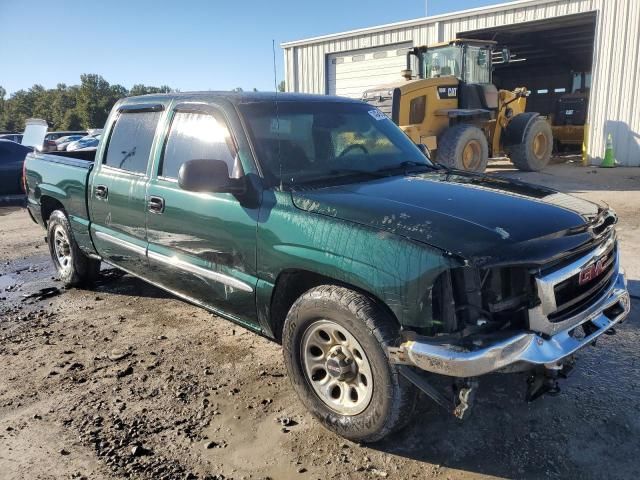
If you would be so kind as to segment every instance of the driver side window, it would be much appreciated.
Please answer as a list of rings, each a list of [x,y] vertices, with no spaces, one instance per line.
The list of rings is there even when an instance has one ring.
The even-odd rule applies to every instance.
[[[170,129],[165,146],[159,175],[166,178],[177,179],[179,170],[182,164],[188,160],[201,159],[221,160],[227,163],[229,174],[232,178],[239,178],[242,174],[236,147],[227,124],[221,116],[203,112],[183,111],[177,111],[172,120]]]

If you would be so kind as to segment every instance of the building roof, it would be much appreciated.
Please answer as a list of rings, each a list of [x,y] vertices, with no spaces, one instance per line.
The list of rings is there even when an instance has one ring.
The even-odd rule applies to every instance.
[[[289,48],[297,46],[333,40],[357,35],[368,34],[377,32],[428,24],[472,15],[492,13],[512,8],[531,6],[554,2],[558,0],[518,0],[514,1],[481,7],[477,7],[449,13],[380,25],[313,37],[304,39],[285,42],[280,44],[281,48]]]

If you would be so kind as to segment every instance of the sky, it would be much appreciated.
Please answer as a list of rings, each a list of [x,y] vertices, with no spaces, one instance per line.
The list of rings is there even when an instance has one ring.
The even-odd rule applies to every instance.
[[[240,87],[246,90],[274,90],[272,40],[275,40],[277,80],[283,79],[283,51],[278,45],[283,42],[421,17],[425,14],[425,0],[317,0],[312,2],[301,0],[244,1],[190,0],[82,0],[0,0],[0,85],[10,93],[39,84],[52,89],[59,83],[78,85],[82,73],[101,74],[110,84],[120,84],[128,88],[139,83],[156,86],[165,85],[181,90],[227,90]],[[428,14],[434,15],[498,3],[502,0],[428,0]]]

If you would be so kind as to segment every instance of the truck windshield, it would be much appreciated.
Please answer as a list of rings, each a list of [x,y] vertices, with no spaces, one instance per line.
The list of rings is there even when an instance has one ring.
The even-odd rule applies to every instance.
[[[297,101],[242,103],[239,108],[245,120],[264,175],[275,184],[293,185],[317,181],[366,175],[385,175],[410,169],[433,168],[432,164],[401,130],[383,113],[365,104],[317,101],[303,102]]]
[[[424,78],[435,78],[452,75],[468,83],[491,83],[491,69],[490,58],[491,52],[489,48],[470,45],[462,45],[460,46],[451,46],[432,48],[423,53],[423,72]]]

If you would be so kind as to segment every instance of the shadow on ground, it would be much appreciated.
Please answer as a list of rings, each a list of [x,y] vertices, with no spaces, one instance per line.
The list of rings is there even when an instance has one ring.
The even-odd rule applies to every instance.
[[[114,268],[106,268],[101,271],[98,279],[90,290],[94,291],[135,298],[137,297],[152,298],[172,298],[171,294],[140,279],[127,274]]]
[[[425,397],[409,426],[373,447],[377,450],[413,460],[469,472],[508,478],[541,478],[546,477],[581,478],[637,478],[640,468],[636,453],[640,434],[638,388],[619,380],[638,376],[640,366],[636,360],[640,303],[640,297],[634,295],[631,314],[625,323],[617,327],[618,335],[600,337],[595,347],[588,347],[578,353],[576,369],[568,379],[560,381],[561,391],[556,397],[545,396],[531,403],[525,403],[526,374],[499,374],[482,377],[471,417],[462,423]],[[640,281],[630,281],[630,291],[640,291]],[[609,458],[604,465],[601,458]]]

